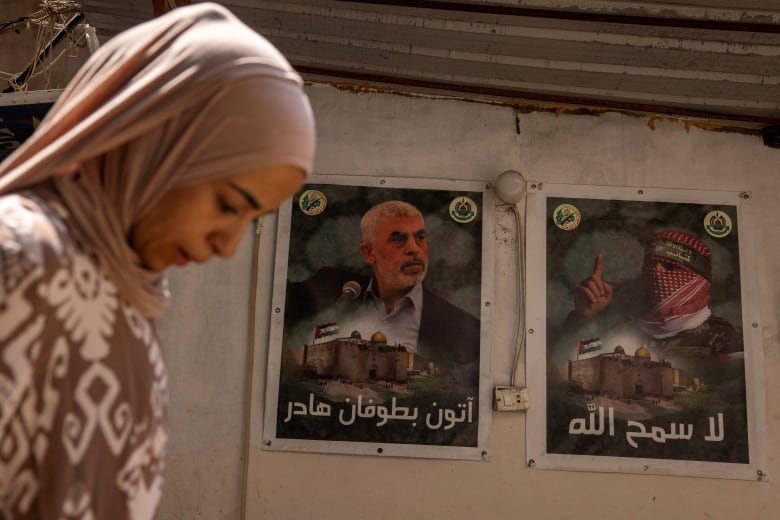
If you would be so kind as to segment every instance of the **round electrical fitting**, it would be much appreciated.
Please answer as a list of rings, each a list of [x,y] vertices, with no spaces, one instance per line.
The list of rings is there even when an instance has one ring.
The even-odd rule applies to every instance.
[[[501,174],[495,184],[495,191],[498,197],[504,202],[508,204],[515,204],[521,200],[524,196],[526,191],[526,181],[521,173],[514,170],[507,170]]]

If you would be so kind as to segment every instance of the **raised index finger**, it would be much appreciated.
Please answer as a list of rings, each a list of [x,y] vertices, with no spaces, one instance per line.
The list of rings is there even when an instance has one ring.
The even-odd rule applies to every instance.
[[[593,278],[601,279],[603,270],[603,254],[599,253],[596,258],[594,265]]]

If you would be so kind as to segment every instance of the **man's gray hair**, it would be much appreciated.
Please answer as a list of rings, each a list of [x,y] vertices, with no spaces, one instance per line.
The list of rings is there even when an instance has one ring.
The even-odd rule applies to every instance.
[[[372,245],[375,239],[377,225],[381,217],[423,217],[420,211],[414,206],[406,202],[397,200],[391,200],[376,205],[369,209],[363,216],[361,220],[361,229],[362,241]]]

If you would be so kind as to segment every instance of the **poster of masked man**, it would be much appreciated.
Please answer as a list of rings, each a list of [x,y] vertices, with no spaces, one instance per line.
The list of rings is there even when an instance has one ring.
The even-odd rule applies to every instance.
[[[279,214],[273,307],[281,311],[272,317],[263,438],[266,449],[483,459],[490,414],[489,373],[490,319],[493,201],[483,182],[322,176],[314,179]]]
[[[529,336],[529,392],[544,405],[529,411],[528,456],[535,467],[584,469],[756,479],[764,476],[765,464],[763,372],[756,285],[753,263],[748,193],[603,187],[543,184],[528,191],[528,280]]]

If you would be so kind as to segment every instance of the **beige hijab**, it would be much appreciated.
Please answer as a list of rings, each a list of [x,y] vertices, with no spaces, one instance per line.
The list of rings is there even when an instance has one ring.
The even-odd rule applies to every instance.
[[[27,188],[51,179],[71,215],[77,238],[96,254],[123,296],[147,316],[158,316],[166,307],[167,297],[162,277],[143,268],[127,240],[133,224],[167,191],[201,181],[286,163],[310,172],[314,153],[314,120],[299,76],[273,46],[220,5],[205,3],[176,9],[166,15],[125,31],[100,48],[83,66],[31,138],[0,165],[0,194]]]

